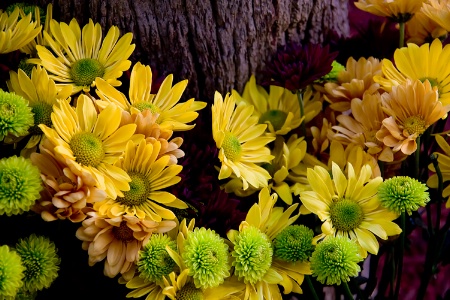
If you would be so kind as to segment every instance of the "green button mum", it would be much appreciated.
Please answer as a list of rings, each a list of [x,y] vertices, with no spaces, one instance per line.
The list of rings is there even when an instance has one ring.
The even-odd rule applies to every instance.
[[[24,268],[22,265],[20,256],[14,251],[10,251],[9,247],[5,245],[0,246],[0,298],[3,299],[7,297],[14,297],[19,289],[23,283],[22,281]]]
[[[28,129],[33,126],[34,122],[33,114],[30,107],[28,106],[28,102],[22,97],[14,93],[10,93],[0,90],[0,142],[6,137],[4,136],[12,135],[17,137],[24,136],[28,134]]]
[[[274,256],[279,259],[290,262],[300,262],[307,261],[313,252],[315,247],[312,242],[314,236],[314,232],[309,228],[303,225],[290,225],[281,231],[276,237],[273,242],[274,250]]]

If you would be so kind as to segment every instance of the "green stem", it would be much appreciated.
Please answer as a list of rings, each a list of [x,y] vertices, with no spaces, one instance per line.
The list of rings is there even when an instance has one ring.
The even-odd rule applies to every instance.
[[[353,294],[352,294],[350,289],[346,281],[342,281],[341,287],[342,285],[343,289],[344,287],[345,297],[352,300],[354,299]]]
[[[296,93],[298,98],[298,103],[299,101],[301,116],[299,117],[304,117],[305,113],[304,112],[304,105],[302,95],[302,90],[298,90]],[[300,126],[301,126],[302,133],[305,138],[306,138],[306,125],[304,120],[303,120]]]
[[[405,23],[403,22],[399,22],[399,31],[400,35],[399,40],[399,48],[402,48],[404,45],[405,26]]]
[[[415,179],[419,180],[420,182],[420,157],[421,143],[420,136],[416,138],[417,148],[415,154]]]
[[[400,237],[400,245],[399,258],[397,270],[397,279],[395,288],[395,292],[394,299],[398,299],[401,282],[403,263],[403,259],[405,242],[406,230],[406,213],[402,211],[400,218],[400,223],[402,231]]]
[[[314,299],[315,300],[319,300],[319,298],[316,292],[309,275],[305,275],[304,277],[306,282],[307,282],[307,284],[309,288]]]

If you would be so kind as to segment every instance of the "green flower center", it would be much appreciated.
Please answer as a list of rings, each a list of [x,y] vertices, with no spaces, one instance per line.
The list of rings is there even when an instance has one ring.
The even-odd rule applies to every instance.
[[[228,132],[225,135],[222,145],[222,149],[224,149],[224,153],[226,158],[231,161],[236,161],[240,158],[242,150],[241,144],[240,143],[236,136]]]
[[[114,236],[116,239],[126,243],[133,241],[135,239],[133,235],[133,230],[131,229],[127,226],[127,222],[121,222],[119,227],[115,226],[114,226],[112,230],[112,232]]]
[[[38,127],[39,124],[43,124],[49,127],[52,125],[51,116],[52,110],[53,112],[52,106],[44,102],[39,102],[32,106],[32,112],[34,115],[34,126],[30,128],[30,133],[33,134],[43,134],[42,130]]]
[[[330,207],[330,216],[333,226],[339,231],[347,232],[353,230],[359,226],[363,219],[364,214],[360,205],[353,201],[345,199],[332,203]]]
[[[239,278],[244,277],[244,282],[248,283],[255,284],[261,280],[269,269],[272,263],[272,258],[273,252],[269,238],[256,227],[247,227],[238,235],[234,244],[234,250],[231,255],[236,259],[233,263],[235,267],[235,273]]]
[[[405,120],[404,125],[405,130],[411,135],[415,134],[419,135],[423,133],[427,128],[425,120],[421,119],[423,118],[419,116],[411,116]]]
[[[77,61],[73,64],[70,70],[70,75],[75,85],[80,86],[84,86],[91,85],[93,81],[94,81],[96,77],[101,77],[105,74],[105,69],[101,63],[97,59],[85,58]]]
[[[69,144],[70,147],[75,157],[77,162],[82,165],[87,166],[97,167],[101,163],[105,156],[105,151],[101,140],[96,136],[93,133],[85,132],[74,134]]]
[[[129,191],[123,191],[124,197],[117,197],[116,200],[120,203],[127,206],[138,206],[146,202],[151,189],[149,181],[144,175],[138,172],[130,172],[129,175],[132,181],[129,183],[130,189]]]
[[[20,173],[13,170],[4,170],[0,175],[0,182],[1,192],[2,196],[6,196],[10,198],[10,200],[17,201],[15,200],[20,200],[24,195],[20,192],[23,190],[25,181],[21,178]]]
[[[188,283],[182,287],[176,294],[176,299],[179,300],[202,300],[204,299],[202,290],[197,288],[192,283]]]
[[[134,107],[140,111],[142,112],[143,111],[148,109],[149,110],[154,114],[155,113],[160,113],[160,109],[155,105],[149,102],[140,102],[132,105]]]
[[[312,243],[314,232],[309,228],[303,225],[290,225],[280,232],[275,239],[273,243],[274,247],[274,253],[275,257],[288,262],[305,261],[309,258],[314,250],[314,246]]]
[[[268,121],[271,123],[274,128],[275,131],[280,130],[283,126],[285,122],[288,115],[284,112],[280,110],[269,110],[262,114],[259,120],[259,124],[263,124]]]
[[[437,79],[438,78],[423,77],[425,78],[420,78],[419,80],[423,83],[424,83],[426,79],[427,80],[429,81],[432,87],[438,87],[439,90],[439,83]]]

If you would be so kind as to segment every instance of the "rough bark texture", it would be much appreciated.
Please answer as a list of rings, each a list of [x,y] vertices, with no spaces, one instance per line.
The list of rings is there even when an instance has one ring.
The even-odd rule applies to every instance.
[[[251,75],[262,68],[265,62],[279,45],[283,45],[288,41],[299,42],[303,41],[320,42],[332,29],[344,37],[348,32],[347,9],[347,0],[50,0],[30,0],[44,7],[49,3],[53,3],[54,19],[68,23],[74,16],[82,26],[91,18],[102,25],[105,31],[112,25],[118,26],[122,33],[130,31],[134,33],[135,51],[132,56],[133,61],[149,64],[161,75],[174,74],[175,80],[190,79],[186,95],[204,100],[212,98],[214,91],[227,92],[234,88],[240,91]]]

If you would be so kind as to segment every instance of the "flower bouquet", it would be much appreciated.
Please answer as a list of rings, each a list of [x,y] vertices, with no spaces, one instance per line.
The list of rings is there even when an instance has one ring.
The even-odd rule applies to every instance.
[[[366,31],[320,45],[288,43],[267,59],[264,70],[251,76],[242,91],[233,89],[205,102],[185,97],[188,80],[176,81],[173,75],[159,76],[149,66],[130,59],[135,47],[132,33],[122,34],[117,27],[103,28],[92,20],[85,24],[60,22],[52,17],[52,5],[43,8],[19,3],[0,11],[0,143],[0,299],[55,299],[52,289],[65,294],[70,285],[91,299],[104,299],[106,291],[85,286],[91,281],[110,290],[113,299],[293,299],[443,299],[450,296],[448,280],[450,209],[450,151],[447,119],[450,108],[450,47],[444,42],[450,29],[450,5],[449,1],[362,0],[349,3],[350,15],[373,14],[383,36],[393,35],[397,45],[354,57],[346,53]],[[87,269],[82,278],[76,272]],[[70,292],[62,298],[71,299]]]

